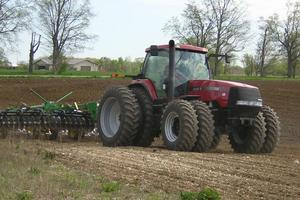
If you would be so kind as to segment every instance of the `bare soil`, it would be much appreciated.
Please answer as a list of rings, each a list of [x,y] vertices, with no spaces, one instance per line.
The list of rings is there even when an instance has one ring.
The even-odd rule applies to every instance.
[[[55,143],[44,142],[45,148],[55,152],[59,160],[70,167],[78,168],[85,171],[97,173],[108,178],[138,185],[148,190],[162,190],[169,193],[174,193],[184,190],[196,191],[206,186],[216,188],[224,199],[300,199],[300,125],[299,121],[300,115],[300,81],[248,81],[248,83],[259,87],[265,103],[273,107],[280,117],[282,131],[281,142],[272,154],[260,155],[236,154],[231,150],[225,137],[219,147],[214,151],[207,153],[176,152],[163,149],[159,139],[152,148],[138,148],[134,147],[122,148],[110,148],[102,147],[98,142],[70,143]],[[41,103],[41,101],[29,93],[29,88],[33,88],[47,98],[55,100],[69,91],[73,91],[74,95],[68,99],[67,103],[93,101],[97,101],[105,88],[114,85],[121,85],[128,84],[128,80],[71,79],[70,79],[0,79],[0,108],[18,104],[22,102],[29,104]]]

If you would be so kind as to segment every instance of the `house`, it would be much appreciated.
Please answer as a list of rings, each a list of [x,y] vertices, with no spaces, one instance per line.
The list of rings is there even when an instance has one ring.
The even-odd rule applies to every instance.
[[[69,66],[69,70],[82,71],[99,71],[99,66],[95,63],[91,61],[86,59],[71,58],[66,60]]]
[[[72,58],[68,58],[67,57],[66,62],[68,65],[68,70],[79,71],[99,71],[99,66],[95,63],[87,59]],[[52,60],[51,60],[47,58],[43,58],[38,60],[34,63],[34,69],[39,70],[52,70],[53,68],[52,64]]]
[[[40,59],[35,62],[34,63],[34,69],[37,70],[52,70],[53,66],[52,68],[52,60],[51,60],[47,58],[42,58]]]

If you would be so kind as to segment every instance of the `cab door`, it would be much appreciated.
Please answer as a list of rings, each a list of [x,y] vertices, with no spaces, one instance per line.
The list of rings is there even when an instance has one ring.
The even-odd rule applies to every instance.
[[[151,56],[148,52],[144,65],[144,72],[145,78],[149,79],[154,83],[158,98],[162,98],[167,96],[166,88],[165,87],[165,83],[167,79],[168,75],[168,71],[169,59],[168,52],[163,50],[159,51],[157,56]]]

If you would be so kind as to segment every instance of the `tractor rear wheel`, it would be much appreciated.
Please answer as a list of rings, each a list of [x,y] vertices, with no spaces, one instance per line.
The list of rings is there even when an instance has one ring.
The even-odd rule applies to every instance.
[[[142,120],[141,122],[139,131],[134,141],[134,145],[139,146],[146,147],[150,146],[154,139],[156,135],[153,128],[154,127],[153,112],[152,106],[153,104],[152,100],[143,88],[134,88],[130,89],[132,90],[136,97],[140,106],[142,113]]]
[[[231,145],[235,152],[242,153],[248,153],[252,154],[259,153],[264,143],[265,139],[265,125],[264,118],[262,114],[263,113],[259,113],[256,118],[253,122],[252,124],[243,124],[245,125],[240,124],[235,126],[231,128],[231,130],[229,134],[229,140]]]
[[[197,139],[197,135],[198,125],[197,116],[193,107],[188,101],[182,100],[174,100],[168,104],[163,113],[162,118],[161,127],[163,140],[165,145],[168,149],[180,151],[191,151],[194,146]]]
[[[141,113],[139,104],[132,91],[125,87],[114,87],[107,90],[101,99],[99,104],[98,111],[97,127],[99,131],[99,135],[104,146],[125,146],[132,145],[140,126]]]
[[[198,101],[192,101],[191,103],[193,107],[196,112],[198,123],[198,131],[197,140],[194,147],[193,146],[193,151],[199,152],[203,152],[208,151],[212,143],[214,134],[214,123],[213,116],[209,108],[204,102]]]
[[[267,106],[263,106],[262,108],[262,112],[265,120],[266,128],[266,134],[265,141],[262,147],[261,152],[262,153],[270,153],[273,151],[277,144],[279,140],[280,132],[280,123],[278,119],[277,115],[271,107]]]

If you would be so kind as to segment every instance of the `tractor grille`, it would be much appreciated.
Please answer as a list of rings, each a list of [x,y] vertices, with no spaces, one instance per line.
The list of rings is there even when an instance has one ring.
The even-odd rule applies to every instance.
[[[229,95],[229,99],[228,106],[231,107],[235,107],[237,103],[237,101],[241,100],[248,101],[257,101],[262,98],[259,90],[255,88],[248,88],[234,87],[230,89]]]
[[[238,101],[255,102],[261,100],[261,96],[260,91],[256,88],[250,88],[234,87],[230,89],[228,102],[229,116],[231,118],[242,118],[240,117],[251,118],[256,117],[258,113],[261,109],[262,108],[258,106],[242,105],[237,105]]]

